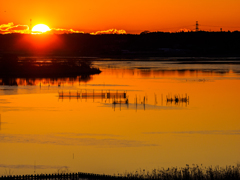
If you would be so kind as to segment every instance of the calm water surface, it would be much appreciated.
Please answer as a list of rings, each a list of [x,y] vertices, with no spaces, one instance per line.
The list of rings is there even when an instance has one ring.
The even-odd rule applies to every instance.
[[[152,170],[156,168],[197,164],[205,166],[214,165],[224,166],[229,165],[235,165],[240,162],[240,147],[239,143],[240,137],[240,65],[198,64],[175,64],[164,62],[105,62],[98,61],[93,64],[102,70],[102,74],[86,77],[55,79],[0,79],[0,96],[0,175],[13,174],[55,173],[60,171],[114,174],[136,171],[140,169]],[[69,96],[79,93],[79,97],[59,97],[59,91]],[[124,102],[128,99],[129,104],[113,104],[113,102]],[[126,98],[115,95],[126,92]],[[104,96],[98,97],[98,93],[104,93]],[[87,98],[82,96],[85,93],[89,94]],[[112,93],[110,99],[106,93]]]

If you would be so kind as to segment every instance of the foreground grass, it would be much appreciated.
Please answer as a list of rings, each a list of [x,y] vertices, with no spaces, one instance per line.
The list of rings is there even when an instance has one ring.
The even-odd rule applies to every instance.
[[[213,168],[214,167],[206,167],[195,165],[192,166],[186,165],[186,167],[180,168],[174,167],[166,169],[162,168],[163,169],[153,169],[151,172],[143,170],[137,171],[133,173],[129,173],[114,175],[115,176],[97,174],[81,173],[82,172],[77,173],[73,173],[59,172],[55,174],[47,174],[19,176],[13,176],[9,175],[0,177],[0,179],[13,179],[17,180],[42,179],[42,180],[49,179],[47,180],[65,179],[72,180],[70,179],[79,180],[77,179],[86,180],[100,180],[104,179],[108,180],[111,179],[124,180],[124,179],[128,180],[132,179],[137,180],[153,179],[166,180],[240,180],[240,164],[237,164],[237,166],[226,166],[225,168],[217,166]]]
[[[152,172],[147,171],[147,172],[143,169],[144,170],[137,171],[134,173],[124,173],[123,177],[131,179],[150,179],[171,180],[239,180],[240,178],[240,164],[236,165],[238,166],[226,166],[225,168],[217,166],[213,168],[214,167],[206,167],[195,165],[197,166],[193,165],[191,168],[188,164],[186,167],[180,168],[174,167],[166,169],[162,168],[163,169],[153,169]]]

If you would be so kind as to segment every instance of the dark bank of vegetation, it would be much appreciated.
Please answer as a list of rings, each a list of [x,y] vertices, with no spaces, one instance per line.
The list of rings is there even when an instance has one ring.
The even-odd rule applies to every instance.
[[[42,55],[67,56],[81,56],[100,57],[123,58],[161,57],[240,57],[240,31],[230,32],[210,32],[200,31],[198,32],[181,32],[177,33],[155,32],[144,32],[139,35],[129,34],[105,34],[101,35],[79,34],[44,35],[18,34],[12,34],[0,35],[0,53],[18,53],[22,56]]]
[[[234,166],[226,166],[225,168],[217,166],[218,167],[206,167],[195,165],[191,167],[189,165],[185,165],[187,166],[183,168],[171,167],[173,168],[163,169],[155,169],[151,171],[153,172],[145,172],[145,170],[141,170],[134,173],[127,173],[123,176],[128,178],[137,179],[150,179],[171,180],[236,180],[234,179],[239,180],[240,178],[240,165]]]
[[[86,75],[97,74],[101,72],[100,70],[92,67],[91,62],[92,61],[81,59],[67,58],[49,59],[27,58],[18,58],[18,56],[12,55],[3,55],[0,59],[0,77],[26,77],[24,78],[32,77],[30,78],[39,77],[37,78],[44,77],[69,77],[73,76]]]
[[[49,174],[18,176],[4,176],[0,177],[0,179],[13,179],[17,180],[34,179],[54,179],[52,180],[59,179],[84,179],[88,180],[107,179],[128,179],[143,180],[148,179],[171,180],[240,180],[240,166],[239,164],[236,166],[228,166],[224,168],[218,167],[207,167],[197,166],[189,167],[188,165],[184,168],[180,168],[174,167],[166,169],[155,169],[150,172],[143,170],[137,171],[134,173],[126,173],[123,175],[118,174],[113,176],[107,175],[94,174],[84,173],[73,173],[53,174]]]

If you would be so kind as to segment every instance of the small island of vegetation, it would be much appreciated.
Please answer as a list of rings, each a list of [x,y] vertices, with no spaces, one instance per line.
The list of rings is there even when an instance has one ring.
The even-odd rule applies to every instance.
[[[83,75],[99,74],[101,72],[99,69],[92,67],[92,63],[91,61],[87,59],[73,58],[35,58],[37,57],[19,58],[18,56],[14,55],[5,55],[1,57],[0,58],[0,77],[26,77],[24,78],[33,77],[39,77],[37,78],[46,77],[67,77]]]

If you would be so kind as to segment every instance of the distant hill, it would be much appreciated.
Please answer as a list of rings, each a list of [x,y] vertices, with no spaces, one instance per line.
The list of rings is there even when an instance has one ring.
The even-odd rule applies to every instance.
[[[127,34],[118,35],[114,34],[93,35],[87,34],[73,34],[51,35],[10,34],[4,35],[0,35],[0,54],[16,54],[20,56],[46,55],[63,56],[79,56],[102,57],[131,58],[152,57],[166,57],[170,56],[172,57],[176,56],[183,57],[199,57],[203,56],[208,57],[240,57],[240,31],[232,32],[207,32],[201,31],[199,32],[182,32],[178,33],[150,32],[144,32],[139,35]]]

